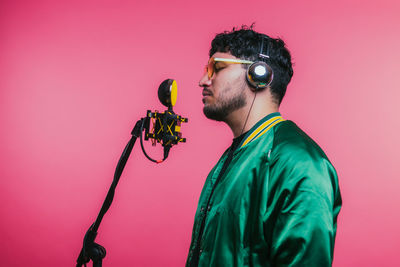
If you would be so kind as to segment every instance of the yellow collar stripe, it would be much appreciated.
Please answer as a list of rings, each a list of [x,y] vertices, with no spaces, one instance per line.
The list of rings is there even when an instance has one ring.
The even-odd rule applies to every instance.
[[[281,118],[281,119],[278,120],[269,125],[266,129],[262,132],[254,139],[252,141],[257,139],[269,131],[272,127],[281,122],[285,120]]]
[[[278,117],[274,117],[268,120],[263,123],[248,136],[245,141],[244,141],[242,146],[243,146],[249,142],[260,132],[271,123],[280,117],[281,116],[276,116]]]
[[[284,119],[280,116],[276,116],[268,120],[263,123],[253,132],[249,135],[243,143],[241,147],[245,146],[246,145],[250,142],[258,138],[262,135],[264,134],[271,128],[279,122],[284,121]]]

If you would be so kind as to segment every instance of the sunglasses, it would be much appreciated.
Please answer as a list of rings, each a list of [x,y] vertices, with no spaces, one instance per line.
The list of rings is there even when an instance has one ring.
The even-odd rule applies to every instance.
[[[254,62],[246,60],[235,59],[223,58],[217,58],[211,57],[208,62],[208,63],[205,67],[205,73],[207,73],[209,79],[211,79],[214,73],[215,72],[226,67],[231,64],[250,64],[254,63]]]

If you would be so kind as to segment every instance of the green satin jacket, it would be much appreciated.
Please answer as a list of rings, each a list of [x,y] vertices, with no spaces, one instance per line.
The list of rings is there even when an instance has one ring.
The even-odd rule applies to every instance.
[[[245,136],[233,154],[230,164],[219,179],[220,171],[228,157],[229,147],[208,175],[201,194],[196,212],[190,248],[186,266],[331,266],[336,232],[337,218],[341,205],[341,199],[336,171],[320,147],[291,121],[283,120],[279,113],[273,113],[258,122]]]

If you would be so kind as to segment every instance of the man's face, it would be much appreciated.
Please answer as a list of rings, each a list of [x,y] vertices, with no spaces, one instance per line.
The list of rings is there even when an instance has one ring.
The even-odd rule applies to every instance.
[[[207,118],[219,121],[224,121],[229,114],[243,107],[247,104],[245,93],[247,87],[245,75],[245,70],[241,64],[226,64],[217,62],[213,76],[209,78],[207,73],[204,74],[199,83],[199,86],[203,87],[203,104],[204,102],[203,112]],[[237,58],[228,53],[217,52],[212,56],[216,58],[224,58],[237,59]]]

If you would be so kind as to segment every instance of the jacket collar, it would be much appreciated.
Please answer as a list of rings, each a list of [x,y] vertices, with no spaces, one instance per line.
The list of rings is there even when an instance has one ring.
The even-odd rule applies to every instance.
[[[241,148],[245,146],[251,142],[259,138],[263,135],[267,133],[272,127],[281,122],[284,121],[284,120],[279,112],[275,112],[268,115],[259,121],[251,128],[243,139],[240,145],[239,144],[239,148]]]

